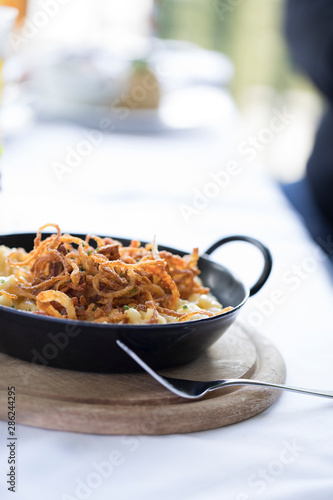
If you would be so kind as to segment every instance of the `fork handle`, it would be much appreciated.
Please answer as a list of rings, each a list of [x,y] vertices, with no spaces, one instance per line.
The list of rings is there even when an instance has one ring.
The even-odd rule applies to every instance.
[[[250,385],[255,386],[268,387],[293,392],[322,397],[333,398],[333,391],[328,391],[307,389],[298,387],[289,386],[281,384],[267,382],[255,380],[247,379],[229,379],[222,381],[217,381],[217,385],[212,388],[223,387],[234,385]]]

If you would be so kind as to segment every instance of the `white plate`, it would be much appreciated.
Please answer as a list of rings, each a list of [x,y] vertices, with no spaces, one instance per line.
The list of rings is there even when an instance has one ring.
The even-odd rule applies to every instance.
[[[190,130],[204,127],[219,126],[226,122],[234,108],[234,102],[227,91],[207,86],[194,86],[171,92],[163,98],[158,109],[135,109],[117,108],[81,103],[40,99],[37,105],[37,110],[40,117],[46,119],[57,119],[66,120],[78,123],[86,127],[96,128],[102,131],[138,133],[157,133],[175,130]]]

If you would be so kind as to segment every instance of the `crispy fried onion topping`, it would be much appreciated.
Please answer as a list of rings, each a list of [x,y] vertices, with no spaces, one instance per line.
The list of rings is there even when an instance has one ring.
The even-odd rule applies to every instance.
[[[192,315],[188,311],[183,313],[175,310],[179,299],[187,300],[191,294],[201,294],[208,293],[209,289],[202,286],[197,277],[199,273],[197,265],[199,256],[198,249],[194,249],[192,254],[184,257],[165,251],[158,251],[155,243],[143,245],[134,239],[128,246],[124,246],[116,239],[87,235],[84,239],[61,233],[59,226],[50,224],[40,228],[35,239],[33,250],[22,257],[22,249],[14,250],[7,259],[10,266],[16,269],[17,283],[12,292],[20,299],[26,298],[35,300],[38,309],[37,314],[88,321],[114,323],[129,323],[127,309],[134,308],[139,312],[153,311],[149,323],[158,323],[158,313],[174,317],[179,321],[188,320]],[[42,239],[42,232],[48,226],[55,227],[56,233]],[[210,311],[202,311],[208,316],[213,316]]]

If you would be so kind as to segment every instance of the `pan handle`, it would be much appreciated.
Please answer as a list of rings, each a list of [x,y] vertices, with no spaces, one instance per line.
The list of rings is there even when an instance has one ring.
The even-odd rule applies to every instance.
[[[247,236],[238,235],[226,237],[218,241],[206,250],[206,255],[211,255],[216,249],[225,244],[230,242],[237,241],[244,241],[252,244],[258,248],[261,252],[264,258],[264,267],[261,275],[258,280],[250,289],[250,297],[256,294],[260,290],[267,280],[270,274],[272,267],[272,257],[270,251],[261,242],[254,238]]]

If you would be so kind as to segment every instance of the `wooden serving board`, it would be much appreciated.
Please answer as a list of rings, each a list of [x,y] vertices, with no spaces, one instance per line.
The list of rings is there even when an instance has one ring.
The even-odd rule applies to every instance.
[[[126,374],[98,374],[57,369],[28,363],[0,353],[0,419],[7,420],[7,386],[16,386],[16,423],[49,429],[96,434],[165,434],[190,432],[220,427],[244,420],[261,412],[271,405],[279,395],[280,391],[246,386],[231,387],[212,392],[199,400],[186,400],[169,392],[146,373]],[[276,349],[266,338],[238,323],[230,328],[222,338],[197,360],[181,367],[162,371],[165,375],[198,380],[210,380],[226,378],[252,378],[280,383],[285,382],[285,363]]]

